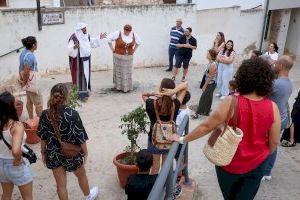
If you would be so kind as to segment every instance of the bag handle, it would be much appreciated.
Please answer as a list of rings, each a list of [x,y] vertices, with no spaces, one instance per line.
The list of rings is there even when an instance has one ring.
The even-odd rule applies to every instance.
[[[2,132],[1,132],[0,136],[0,140],[1,138],[5,144],[8,148],[9,149],[11,150],[12,148],[12,146],[8,143],[4,137]]]
[[[60,144],[61,142],[61,135],[57,124],[53,115],[52,116],[49,110],[48,112],[50,119],[51,124],[55,132],[55,134],[57,138],[59,141]]]
[[[237,96],[233,95],[232,96],[232,100],[230,105],[230,109],[229,110],[226,118],[226,122],[223,130],[221,134],[221,136],[224,134],[227,128],[228,124],[230,120],[232,111],[234,112],[233,120],[234,118],[233,130],[236,130],[237,126],[238,117],[237,114],[238,101]]]
[[[154,108],[156,116],[156,119],[160,121],[160,116],[158,112],[158,104],[157,100],[154,100]],[[174,120],[175,108],[174,102],[172,102],[172,107],[171,112],[170,121],[173,121]]]

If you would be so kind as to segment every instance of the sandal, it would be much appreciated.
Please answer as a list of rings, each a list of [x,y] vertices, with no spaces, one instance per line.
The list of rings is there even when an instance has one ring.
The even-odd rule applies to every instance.
[[[194,119],[198,119],[199,118],[199,114],[195,113],[192,115],[191,114],[191,118]]]
[[[176,81],[174,80],[176,79],[174,75],[172,78],[173,81]]]
[[[282,143],[281,146],[284,147],[292,147],[296,146],[296,145],[295,141],[294,143],[292,143],[289,141],[285,143]]]

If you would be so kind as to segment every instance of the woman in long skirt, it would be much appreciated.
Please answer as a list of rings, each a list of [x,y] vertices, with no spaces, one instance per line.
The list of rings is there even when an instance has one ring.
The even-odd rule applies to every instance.
[[[132,26],[128,24],[124,26],[124,31],[117,31],[113,33],[108,36],[109,45],[113,53],[113,64],[114,62],[113,71],[113,81],[115,89],[120,91],[127,92],[133,90],[132,78],[133,56],[134,53],[138,47],[140,45],[141,41],[137,34],[132,31]],[[115,47],[113,47],[112,42],[115,41]]]

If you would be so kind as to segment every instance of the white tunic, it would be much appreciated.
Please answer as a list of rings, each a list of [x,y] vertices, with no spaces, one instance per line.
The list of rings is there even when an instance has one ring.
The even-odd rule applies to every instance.
[[[135,37],[135,41],[137,45],[140,45],[141,44],[141,40],[139,36],[135,33],[132,30],[129,35],[125,35],[123,30],[122,32],[121,30],[121,35],[122,39],[124,42],[129,44],[130,43],[133,41],[133,33]],[[117,32],[114,32],[108,35],[107,38],[108,42],[111,43],[119,38],[120,31],[115,31]]]

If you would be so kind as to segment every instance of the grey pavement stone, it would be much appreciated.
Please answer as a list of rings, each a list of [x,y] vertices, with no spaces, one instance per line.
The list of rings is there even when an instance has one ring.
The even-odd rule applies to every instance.
[[[96,185],[100,188],[100,194],[98,199],[109,200],[117,200],[126,199],[125,193],[119,186],[116,169],[112,162],[114,156],[123,151],[128,142],[125,136],[121,135],[118,126],[120,122],[120,116],[142,104],[141,94],[145,91],[153,91],[158,90],[161,79],[165,77],[171,77],[170,73],[164,72],[165,68],[146,68],[142,69],[135,69],[133,74],[134,86],[134,91],[130,93],[117,93],[111,90],[113,86],[112,81],[112,71],[92,72],[92,91],[90,99],[78,109],[82,118],[84,124],[90,138],[88,142],[89,156],[86,168],[91,186]],[[300,151],[300,144],[295,147],[288,149],[279,147],[278,159],[273,172],[274,179],[272,181],[263,183],[255,200],[284,199],[295,200],[300,198],[300,159],[299,155]],[[190,167],[190,177],[194,179],[198,185],[198,199],[218,200],[222,198],[215,174],[214,166],[208,162],[202,152],[202,149],[208,137],[206,137],[190,143]],[[53,200],[57,199],[55,182],[51,171],[45,168],[39,159],[38,163],[33,165],[34,177],[34,199],[38,199]],[[190,105],[197,105],[201,94],[199,87],[200,81],[204,70],[204,66],[191,66],[187,79],[192,96]],[[43,93],[45,104],[49,96],[49,90],[55,83],[71,81],[71,77],[68,73],[63,75],[52,75],[43,78],[40,82],[43,89]],[[73,174],[68,174],[68,185],[69,199],[75,200],[84,198]],[[300,71],[298,63],[292,71],[291,77],[295,85],[293,94],[290,102],[291,106],[300,87]],[[142,135],[139,140],[139,143],[142,148],[146,148],[147,135]],[[199,120],[191,120],[190,126],[191,130],[197,126],[203,118]],[[39,145],[32,146],[40,158],[40,149]],[[13,199],[19,199],[19,193],[15,191]],[[213,107],[215,107],[220,101],[214,98]],[[178,81],[182,78],[180,74]]]

